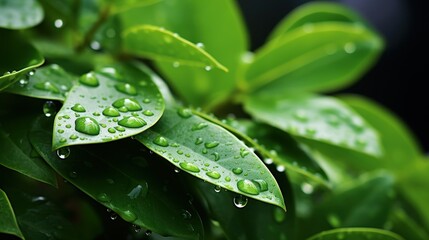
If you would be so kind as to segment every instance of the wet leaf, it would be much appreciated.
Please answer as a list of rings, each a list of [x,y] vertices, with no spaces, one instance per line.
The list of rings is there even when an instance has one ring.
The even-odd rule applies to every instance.
[[[0,3],[0,28],[15,29],[23,29],[27,28],[32,27],[38,24],[43,20],[44,14],[43,9],[37,0],[2,0]]]

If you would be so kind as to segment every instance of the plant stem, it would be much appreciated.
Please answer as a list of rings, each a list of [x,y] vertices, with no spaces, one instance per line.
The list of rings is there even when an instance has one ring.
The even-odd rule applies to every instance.
[[[103,8],[99,15],[97,20],[86,33],[83,40],[80,44],[76,46],[75,50],[78,52],[80,52],[84,50],[86,46],[88,46],[94,37],[98,29],[99,29],[109,16],[110,14],[110,5],[107,5],[107,6]]]

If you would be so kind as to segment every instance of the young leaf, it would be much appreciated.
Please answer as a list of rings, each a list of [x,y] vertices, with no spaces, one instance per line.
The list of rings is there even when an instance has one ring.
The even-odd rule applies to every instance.
[[[152,128],[143,133],[136,136],[137,139],[150,149],[169,161],[177,167],[192,175],[215,185],[246,196],[281,207],[285,209],[283,197],[276,181],[270,172],[258,157],[248,147],[229,132],[221,127],[191,113],[189,109],[167,109],[159,122]]]
[[[126,52],[135,55],[161,61],[176,62],[183,65],[194,66],[204,68],[217,68],[227,73],[228,69],[218,62],[210,55],[206,51],[176,34],[162,28],[150,25],[142,25],[134,27],[125,30],[123,34],[124,47]]]
[[[27,78],[26,74],[35,68],[43,64],[44,59],[36,49],[22,38],[18,33],[10,31],[0,29],[0,56],[2,56],[0,59],[0,91],[6,88],[19,80]]]
[[[37,0],[2,0],[0,3],[0,28],[15,29],[23,29],[27,28],[32,27],[38,24],[43,20],[44,14],[43,9]]]
[[[380,229],[368,228],[343,228],[339,229],[331,230],[322,232],[308,239],[309,240],[336,240],[340,239],[355,240],[371,240],[375,239],[380,240],[404,240],[402,237],[392,232]]]
[[[45,160],[64,178],[91,197],[112,210],[125,220],[134,224],[144,227],[161,234],[181,237],[185,239],[202,239],[203,235],[201,221],[198,214],[186,198],[182,189],[178,186],[170,173],[165,171],[167,167],[157,164],[160,160],[146,154],[139,149],[140,143],[128,141],[118,141],[101,145],[88,145],[71,147],[65,159],[61,159],[56,154],[51,152],[51,144],[49,127],[45,127],[43,131],[39,130],[34,131],[30,136],[32,143]]]
[[[24,238],[20,229],[17,222],[13,209],[7,196],[5,192],[1,189],[0,190],[0,233],[12,234],[22,239],[24,239]]]
[[[309,2],[311,3],[304,4],[299,7],[286,16],[275,28],[269,37],[270,41],[276,41],[287,33],[288,33],[298,28],[303,27],[308,30],[312,28],[314,24],[325,22],[339,22],[360,25],[365,25],[365,27],[368,27],[366,21],[359,16],[353,11],[343,5],[337,3],[327,2]]]
[[[75,79],[74,77],[65,71],[59,66],[55,64],[53,64],[37,69],[37,71],[30,71],[27,76],[27,78],[23,78],[7,89],[8,92],[21,95],[37,98],[55,100],[64,101],[65,97],[69,90],[73,87]]]
[[[300,28],[286,34],[275,43],[266,45],[256,53],[254,60],[250,65],[245,75],[244,90],[251,91],[259,90],[268,94],[277,94],[282,95],[288,91],[332,91],[351,84],[361,76],[375,61],[383,48],[383,42],[377,34],[363,27],[342,23],[321,23],[313,25],[312,29]]]
[[[270,125],[287,132],[292,135],[312,140],[326,143],[364,153],[371,155],[377,156],[381,154],[381,150],[378,140],[378,136],[374,129],[367,124],[361,117],[342,103],[331,97],[321,97],[302,94],[304,95],[288,95],[288,97],[279,98],[270,96],[257,95],[253,95],[248,98],[245,103],[245,110],[255,118],[260,120]]]
[[[96,71],[85,74],[78,79],[80,84],[72,88],[68,95],[66,100],[55,118],[53,142],[52,148],[55,150],[61,147],[73,145],[106,142],[133,136],[147,129],[157,122],[164,110],[164,100],[159,90],[152,79],[153,73],[143,71],[129,64],[116,64],[118,65],[107,66]]]

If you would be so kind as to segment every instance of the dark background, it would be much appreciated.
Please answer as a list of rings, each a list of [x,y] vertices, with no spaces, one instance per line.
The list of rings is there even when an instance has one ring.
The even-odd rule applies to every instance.
[[[410,128],[425,151],[429,151],[429,128],[428,124],[429,94],[426,87],[428,79],[429,63],[428,59],[429,7],[425,0],[336,0],[354,9],[364,17],[379,31],[386,41],[386,48],[378,62],[362,79],[350,87],[341,91],[341,93],[355,93],[364,95],[376,101],[392,111]],[[267,36],[277,23],[294,8],[302,4],[311,1],[305,0],[238,0],[250,33],[252,49],[256,49],[264,43]]]

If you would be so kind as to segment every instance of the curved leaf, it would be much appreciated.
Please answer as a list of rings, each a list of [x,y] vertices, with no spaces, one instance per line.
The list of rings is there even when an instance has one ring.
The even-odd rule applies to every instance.
[[[341,23],[320,23],[314,25],[312,29],[299,28],[283,36],[278,42],[267,45],[257,52],[245,75],[244,89],[248,91],[258,90],[270,94],[283,94],[289,91],[332,91],[351,84],[370,68],[375,61],[383,48],[383,43],[379,36],[364,27]]]
[[[331,97],[321,97],[309,95],[289,95],[288,97],[276,98],[271,96],[253,95],[245,101],[245,108],[253,117],[293,135],[316,141],[322,142],[364,153],[376,156],[380,155],[381,151],[378,140],[378,136],[374,129],[367,124],[361,117],[342,103]]]
[[[22,79],[11,86],[6,91],[16,94],[37,98],[55,100],[64,101],[65,97],[69,90],[73,87],[75,79],[74,77],[65,71],[59,66],[55,64],[47,66],[37,69],[37,71],[33,71],[28,75],[28,79]]]
[[[392,226],[391,231],[392,231],[402,236],[406,239],[420,240],[424,240],[429,239],[429,235],[427,231],[421,226],[417,223],[416,219],[410,216],[405,210],[399,209],[395,209],[395,210],[391,215],[390,221],[391,221]]]
[[[38,24],[43,20],[44,14],[43,9],[37,0],[2,0],[0,3],[0,28],[15,29],[22,29],[32,27]]]
[[[0,36],[1,34],[0,43],[0,86],[0,91],[6,88],[12,84],[22,79],[26,79],[27,78],[26,74],[35,68],[43,64],[44,59],[36,49],[22,38],[18,33],[10,31],[0,29]]]
[[[275,28],[271,34],[269,38],[271,41],[275,41],[282,36],[287,33],[297,28],[302,27],[311,28],[312,24],[324,22],[339,22],[352,24],[359,25],[364,25],[368,27],[366,21],[353,11],[343,5],[337,3],[329,2],[309,2],[311,3],[304,4],[299,7],[286,16]]]
[[[184,193],[176,183],[171,174],[165,173],[165,167],[157,165],[158,159],[153,159],[154,156],[148,155],[140,151],[139,144],[135,145],[129,141],[120,141],[98,145],[75,146],[70,148],[70,154],[66,159],[60,159],[56,154],[51,152],[51,146],[49,126],[45,126],[43,131],[35,130],[30,136],[32,143],[45,160],[63,177],[88,195],[115,212],[126,221],[144,227],[161,234],[177,236],[187,239],[199,239],[203,237],[201,222],[198,214],[193,207],[187,200]]]
[[[344,228],[338,229],[333,230],[325,231],[314,236],[307,240],[336,240],[340,239],[355,240],[375,240],[373,239],[380,240],[404,240],[402,237],[392,232],[380,229],[368,228]]]
[[[131,54],[149,58],[155,60],[174,62],[178,62],[178,64],[200,67],[210,70],[213,68],[218,68],[223,71],[227,72],[228,70],[204,50],[196,45],[177,35],[160,27],[149,25],[141,25],[127,29],[123,32],[124,50]]]
[[[176,111],[172,109],[167,109],[159,122],[152,128],[143,133],[136,136],[136,138],[150,149],[166,159],[179,168],[194,176],[218,186],[249,197],[285,208],[282,194],[276,181],[270,172],[258,157],[247,146],[226,130],[204,119],[192,114],[189,109],[179,109]]]
[[[17,222],[13,209],[7,196],[5,192],[1,189],[0,190],[0,233],[12,234],[22,239],[24,239],[24,238],[20,229]]]
[[[80,84],[72,88],[68,95],[66,100],[55,118],[53,142],[52,148],[54,150],[64,146],[105,142],[117,140],[135,135],[147,129],[157,122],[164,110],[164,101],[159,90],[153,81],[151,76],[153,73],[144,71],[131,65],[122,64],[107,66],[96,71],[85,74],[79,79]]]

